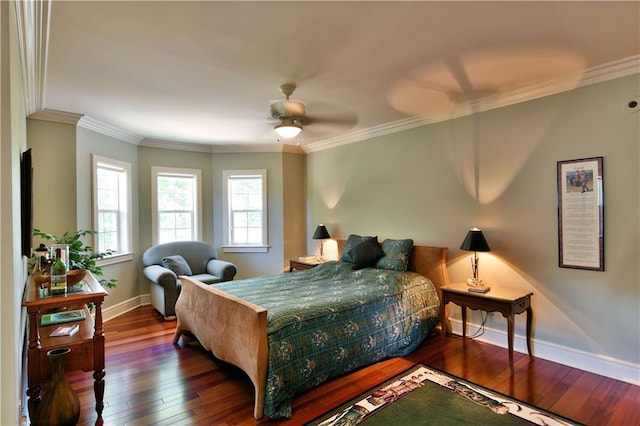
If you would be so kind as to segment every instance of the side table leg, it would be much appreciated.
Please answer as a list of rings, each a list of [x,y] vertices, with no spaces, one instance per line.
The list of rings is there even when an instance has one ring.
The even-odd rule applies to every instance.
[[[513,350],[514,336],[514,318],[513,314],[507,316],[508,330],[508,344],[509,358],[511,374],[513,375],[514,373]]]
[[[532,349],[531,338],[531,331],[533,319],[533,311],[531,307],[530,307],[526,309],[527,320],[526,329],[527,345],[528,353],[530,358],[532,359],[534,358]]]
[[[102,425],[102,414],[104,406],[103,400],[104,396],[105,385],[104,378],[105,374],[105,370],[96,370],[93,375],[94,379],[94,391],[96,406],[96,410],[98,417],[96,421],[96,425]]]
[[[27,405],[28,405],[28,409],[29,417],[32,421],[35,419],[38,404],[41,402],[40,394],[41,390],[41,386],[36,386],[31,388],[28,388],[27,393],[29,397]]]
[[[467,310],[466,306],[462,306],[461,308],[462,326],[462,332],[463,340],[466,336],[466,322]]]
[[[442,299],[440,309],[441,309],[440,313],[441,319],[440,317],[441,325],[441,345],[443,349],[444,347],[445,341],[445,337],[449,334],[448,323],[446,308],[446,302],[443,297]]]

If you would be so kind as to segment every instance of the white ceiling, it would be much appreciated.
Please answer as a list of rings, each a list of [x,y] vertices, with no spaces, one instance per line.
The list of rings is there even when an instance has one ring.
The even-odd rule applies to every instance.
[[[279,145],[269,114],[269,103],[283,99],[278,86],[289,81],[299,85],[292,98],[305,102],[308,116],[328,120],[308,125],[296,139],[284,142],[310,147],[332,140],[346,140],[461,114],[461,109],[482,108],[481,99],[494,106],[517,101],[517,93],[566,89],[580,85],[586,72],[615,70],[622,64],[636,72],[640,50],[640,2],[615,2],[453,2],[292,2],[74,1],[52,1],[43,103],[43,108],[80,114],[123,131],[144,143],[167,142],[212,145]]]

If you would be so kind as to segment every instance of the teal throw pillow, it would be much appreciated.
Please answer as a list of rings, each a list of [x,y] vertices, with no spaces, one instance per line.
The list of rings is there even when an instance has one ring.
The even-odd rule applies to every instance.
[[[406,271],[408,266],[409,259],[413,245],[413,239],[386,239],[382,244],[382,251],[384,252],[384,256],[377,261],[376,268],[399,271]]]
[[[168,256],[162,259],[162,265],[167,268],[174,272],[177,276],[184,275],[189,276],[193,274],[187,262],[182,256],[178,255],[171,255],[173,256]]]

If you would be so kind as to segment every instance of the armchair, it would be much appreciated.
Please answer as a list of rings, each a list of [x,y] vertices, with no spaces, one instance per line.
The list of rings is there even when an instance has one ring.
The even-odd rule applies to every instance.
[[[164,316],[165,320],[175,320],[175,305],[181,289],[180,275],[187,275],[206,284],[214,284],[220,282],[233,280],[238,268],[234,264],[217,259],[217,252],[214,246],[207,243],[198,241],[178,241],[152,246],[145,251],[142,257],[144,268],[144,274],[150,283],[151,304]]]

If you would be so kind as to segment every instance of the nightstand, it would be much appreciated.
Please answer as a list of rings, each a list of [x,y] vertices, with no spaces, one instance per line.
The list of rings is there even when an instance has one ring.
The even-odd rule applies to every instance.
[[[321,263],[322,262],[314,261],[309,262],[291,259],[289,262],[290,263],[289,272],[291,272],[295,270],[304,270],[313,268]]]
[[[466,337],[466,308],[474,310],[483,310],[487,312],[499,312],[507,319],[508,329],[508,345],[511,374],[514,374],[513,355],[514,323],[514,315],[526,312],[527,317],[526,330],[527,346],[529,357],[533,358],[531,342],[531,331],[533,316],[531,305],[531,298],[532,292],[520,289],[493,287],[486,293],[476,293],[468,291],[468,286],[464,283],[454,283],[442,288],[441,309],[442,339],[450,332],[445,307],[449,301],[462,307],[462,322],[463,338]]]

